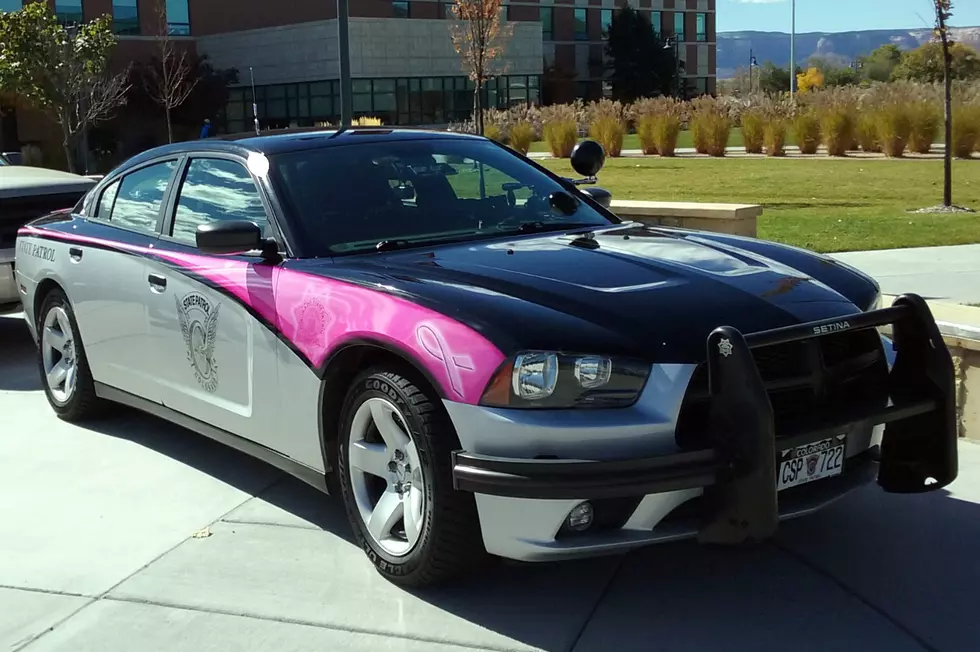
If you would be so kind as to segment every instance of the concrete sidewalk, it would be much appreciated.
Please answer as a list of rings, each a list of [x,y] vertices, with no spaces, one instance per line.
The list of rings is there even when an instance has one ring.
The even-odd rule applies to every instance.
[[[0,319],[0,650],[79,652],[392,650],[404,652],[481,650],[742,652],[854,650],[892,652],[973,652],[976,648],[976,588],[980,583],[975,544],[980,538],[980,445],[961,445],[961,476],[948,490],[921,496],[890,496],[870,486],[816,515],[786,523],[775,542],[743,549],[708,548],[689,542],[657,546],[624,556],[548,565],[506,565],[455,587],[406,592],[383,581],[354,546],[340,504],[265,465],[162,421],[130,412],[83,429],[56,419],[40,390],[32,343],[20,318]]]
[[[969,245],[915,248],[838,253],[831,256],[869,274],[877,280],[886,294],[917,293],[930,300],[958,303],[980,304],[980,244]]]

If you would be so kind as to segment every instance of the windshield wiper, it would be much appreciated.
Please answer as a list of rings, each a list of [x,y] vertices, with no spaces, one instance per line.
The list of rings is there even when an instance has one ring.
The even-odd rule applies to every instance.
[[[552,222],[548,223],[541,221],[531,221],[523,223],[512,229],[504,229],[508,231],[515,231],[519,233],[537,233],[551,231],[559,231],[590,227],[598,227],[602,225],[580,222]]]

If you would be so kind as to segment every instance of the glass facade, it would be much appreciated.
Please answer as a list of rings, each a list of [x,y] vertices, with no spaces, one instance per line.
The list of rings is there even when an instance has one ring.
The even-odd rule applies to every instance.
[[[707,41],[707,14],[703,13],[696,13],[696,40],[699,42],[703,42]]]
[[[79,24],[83,22],[82,0],[56,0],[55,5],[55,13],[58,20],[63,24]]]
[[[21,9],[23,5],[23,0],[0,0],[0,13],[11,12],[17,11]]]
[[[544,41],[553,41],[554,24],[553,9],[552,7],[542,7],[539,9],[540,15],[540,20],[542,27],[542,37]]]
[[[448,77],[359,79],[352,80],[352,107],[354,116],[379,117],[385,125],[410,125],[443,124],[466,120],[472,113],[474,84],[467,77]],[[255,97],[261,129],[316,126],[324,123],[335,124],[339,122],[339,83],[335,80],[274,85],[256,87]],[[539,76],[512,75],[490,80],[485,89],[485,105],[501,108],[524,103],[538,104],[539,100]],[[252,129],[252,94],[249,86],[231,89],[224,117],[226,133],[237,133]]]
[[[583,8],[576,8],[574,11],[574,36],[575,40],[588,40],[587,9]]]
[[[166,11],[169,34],[186,36],[191,34],[188,0],[166,0]]]
[[[674,33],[677,37],[679,42],[686,40],[685,29],[685,14],[681,12],[674,12]]]
[[[139,15],[138,11],[137,0],[113,0],[112,7],[113,29],[114,33],[120,35],[140,35],[140,30]]]
[[[607,40],[609,37],[609,28],[613,19],[613,9],[602,9],[600,14],[601,28],[601,36],[603,40]]]
[[[397,18],[410,18],[410,2],[401,0],[396,0],[392,2],[393,12],[393,16]]]
[[[652,28],[655,34],[659,37],[662,33],[662,12],[658,11],[653,11],[651,14],[651,20]]]

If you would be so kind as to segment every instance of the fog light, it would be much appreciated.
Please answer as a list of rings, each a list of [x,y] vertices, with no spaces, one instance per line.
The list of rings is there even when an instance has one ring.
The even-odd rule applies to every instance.
[[[583,502],[572,509],[566,519],[566,523],[569,528],[574,531],[580,532],[589,528],[593,521],[594,511],[590,502]]]

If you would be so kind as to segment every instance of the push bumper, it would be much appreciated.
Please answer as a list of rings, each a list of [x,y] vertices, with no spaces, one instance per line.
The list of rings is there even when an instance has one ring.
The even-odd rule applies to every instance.
[[[492,497],[575,502],[633,497],[701,495],[696,535],[702,542],[732,544],[771,537],[783,516],[777,497],[776,462],[777,449],[785,450],[831,437],[861,426],[882,426],[880,449],[869,450],[858,470],[845,470],[844,484],[864,475],[889,493],[917,493],[942,489],[956,478],[958,470],[953,362],[926,302],[916,295],[903,295],[889,308],[856,315],[749,334],[727,326],[717,328],[707,339],[710,399],[709,433],[713,448],[637,459],[602,461],[506,458],[458,451],[453,454],[454,486],[459,490]],[[755,348],[805,340],[837,332],[878,327],[892,325],[896,355],[888,379],[889,400],[885,404],[833,417],[795,432],[775,433],[773,408],[751,352]]]

